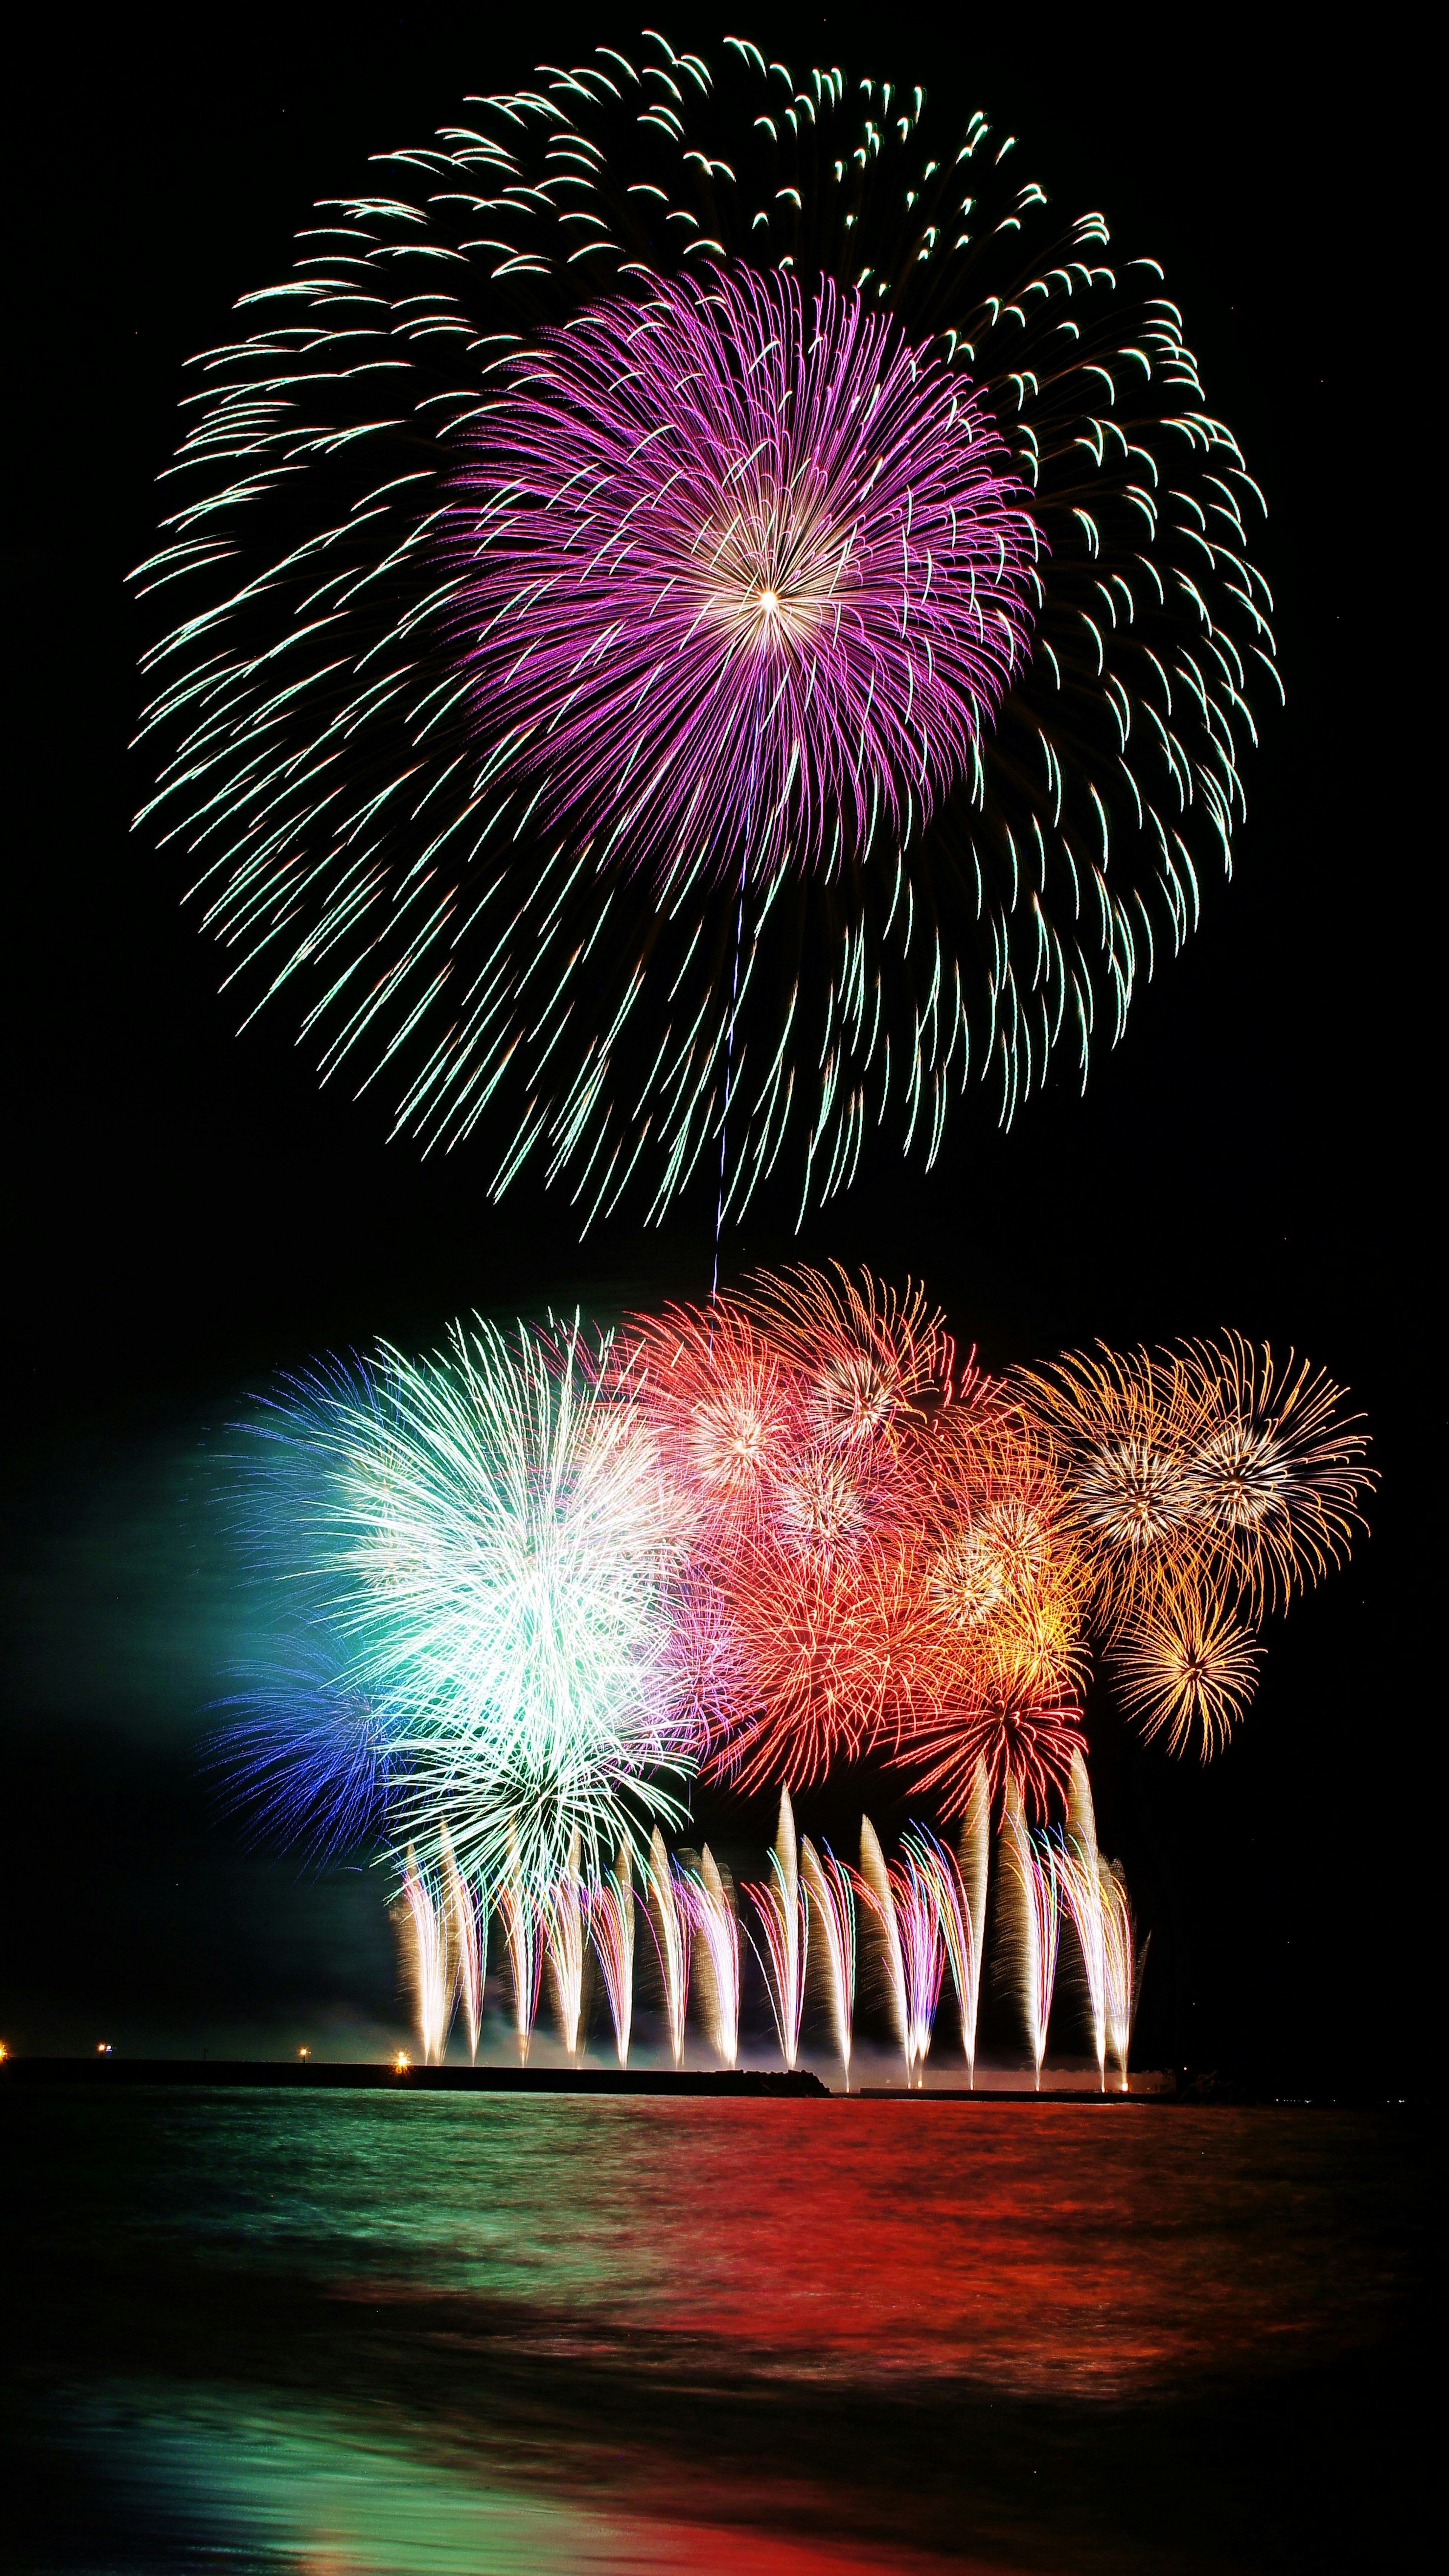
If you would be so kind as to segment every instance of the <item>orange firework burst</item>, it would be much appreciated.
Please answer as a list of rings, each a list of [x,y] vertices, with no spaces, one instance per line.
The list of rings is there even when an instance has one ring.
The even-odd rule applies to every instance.
[[[1125,1629],[1113,1659],[1121,1677],[1121,1696],[1149,1739],[1166,1728],[1171,1752],[1180,1754],[1195,1737],[1204,1762],[1225,1743],[1253,1695],[1261,1652],[1255,1638],[1238,1622],[1222,1586],[1209,1578],[1198,1580],[1188,1568],[1182,1580],[1162,1586],[1157,1599]]]
[[[1269,1348],[1256,1349],[1231,1331],[1218,1342],[1184,1345],[1183,1364],[1191,1375],[1200,1425],[1187,1465],[1191,1516],[1250,1603],[1285,1601],[1349,1553],[1354,1530],[1364,1525],[1358,1497],[1374,1480],[1363,1464],[1367,1444],[1360,1417],[1342,1412],[1342,1392],[1326,1374],[1305,1363],[1276,1368]]]
[[[1092,1567],[1097,1608],[1109,1631],[1118,1627],[1150,1590],[1162,1561],[1172,1557],[1190,1533],[1194,1512],[1191,1463],[1203,1426],[1198,1381],[1180,1359],[1141,1351],[1118,1355],[1100,1346],[1096,1354],[1067,1354],[1048,1371],[1019,1371],[1015,1388],[1025,1418],[1048,1436],[1060,1461],[1068,1512]]]

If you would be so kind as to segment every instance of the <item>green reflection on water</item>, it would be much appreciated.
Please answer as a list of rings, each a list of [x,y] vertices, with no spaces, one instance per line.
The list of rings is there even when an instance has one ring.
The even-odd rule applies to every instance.
[[[899,2566],[895,2550],[833,2546],[676,2519],[667,2520],[512,2489],[485,2451],[457,2467],[421,2457],[408,2438],[305,2402],[282,2411],[230,2390],[113,2386],[72,2407],[67,2432],[82,2446],[114,2498],[118,2520],[147,2536],[168,2569],[224,2565],[240,2576],[566,2576],[763,2576],[812,2576],[846,2564],[861,2576]],[[911,2566],[927,2576],[938,2561],[911,2552]]]

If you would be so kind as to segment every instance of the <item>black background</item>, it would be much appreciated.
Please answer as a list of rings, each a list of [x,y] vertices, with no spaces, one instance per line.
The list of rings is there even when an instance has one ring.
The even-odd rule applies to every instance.
[[[148,781],[130,754],[138,634],[122,577],[150,544],[185,358],[225,332],[233,297],[281,272],[313,198],[363,185],[368,152],[429,135],[463,97],[633,29],[619,14],[268,8],[131,19],[97,48],[57,41],[21,83],[18,255],[22,462],[8,514],[20,561],[18,726],[10,773],[12,1287],[6,1914],[0,2033],[14,2046],[204,2042],[243,2023],[285,2045],[323,1996],[356,2015],[397,2015],[377,1880],[299,1881],[295,1864],[247,1851],[199,1771],[208,1652],[183,1593],[214,1578],[199,1466],[246,1389],[309,1353],[373,1336],[427,1342],[454,1311],[621,1306],[708,1291],[710,1205],[645,1234],[630,1213],[580,1247],[566,1210],[524,1182],[493,1209],[466,1154],[421,1166],[371,1103],[318,1092],[282,1018],[238,1036],[173,877],[128,824]],[[907,78],[986,110],[1065,213],[1101,205],[1119,248],[1162,258],[1213,407],[1233,423],[1272,509],[1257,554],[1275,591],[1287,715],[1264,704],[1232,886],[1211,885],[1198,938],[1137,997],[1122,1047],[1096,1057],[1084,1100],[1067,1069],[1002,1137],[982,1095],[929,1178],[885,1152],[796,1242],[783,1204],[726,1241],[727,1268],[808,1253],[921,1276],[990,1366],[1100,1336],[1119,1343],[1236,1326],[1323,1361],[1369,1411],[1382,1487],[1354,1563],[1273,1626],[1258,1699],[1232,1749],[1205,1772],[1136,1745],[1100,1707],[1091,1725],[1103,1843],[1124,1855],[1154,1946],[1137,2055],[1316,2087],[1406,2089],[1418,2058],[1433,1846],[1434,1622],[1417,1542],[1441,1431],[1423,1219],[1433,1160],[1413,1041],[1436,985],[1426,859],[1407,804],[1425,749],[1405,637],[1420,509],[1405,464],[1416,437],[1392,237],[1401,216],[1391,115],[1361,58],[1267,52],[1257,21],[1232,16],[1173,34],[1129,14],[938,20],[907,8],[882,15],[740,10],[766,51]],[[703,51],[734,18],[674,13],[667,28]],[[737,1829],[765,1841],[765,1804]]]

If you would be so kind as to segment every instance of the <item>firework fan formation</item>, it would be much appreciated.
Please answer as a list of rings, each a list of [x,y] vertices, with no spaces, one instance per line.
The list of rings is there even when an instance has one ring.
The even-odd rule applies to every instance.
[[[545,1948],[576,2035],[584,1929],[613,1975],[632,1916],[631,1869],[643,1891],[679,2044],[691,1937],[718,1988],[720,2029],[735,2028],[721,1884],[710,1856],[676,1874],[657,1827],[681,1822],[688,1779],[785,1793],[775,1880],[753,1895],[776,1966],[782,2033],[797,2029],[806,1918],[843,1957],[838,1885],[808,1842],[799,1863],[788,1794],[867,1757],[964,1829],[962,1877],[943,1842],[923,1841],[892,1903],[907,1927],[950,1879],[946,1952],[970,2030],[983,1895],[973,1876],[990,1807],[1026,1820],[1084,1813],[1084,1690],[1094,1646],[1126,1713],[1177,1751],[1223,1744],[1251,1694],[1260,1654],[1250,1621],[1346,1552],[1368,1476],[1363,1433],[1328,1379],[1227,1338],[1159,1353],[1077,1355],[998,1384],[963,1362],[923,1295],[801,1268],[698,1310],[677,1307],[590,1342],[579,1328],[456,1331],[444,1354],[413,1364],[392,1351],[291,1387],[260,1417],[251,1515],[290,1605],[291,1643],[251,1685],[226,1747],[262,1819],[330,1851],[370,1835],[442,1886],[452,1916],[496,1901],[511,1927],[522,2039]],[[1096,1859],[1062,1853],[1066,1902],[1098,1921]]]
[[[1196,923],[1203,867],[1228,865],[1253,696],[1275,687],[1265,585],[1248,560],[1244,516],[1260,504],[1231,433],[1210,414],[1157,264],[1116,256],[1101,214],[1063,218],[979,113],[832,69],[799,76],[731,38],[709,65],[650,36],[506,97],[477,98],[432,145],[383,157],[367,193],[320,207],[287,279],[241,303],[235,335],[201,360],[159,550],[139,578],[171,623],[152,645],[144,736],[158,779],[146,826],[176,850],[244,1014],[271,1002],[299,1022],[321,1073],[383,1090],[401,1128],[428,1146],[484,1135],[494,1194],[529,1160],[569,1191],[584,1225],[630,1187],[656,1217],[695,1175],[735,1214],[775,1169],[805,1204],[847,1184],[877,1124],[935,1159],[952,1093],[983,1077],[1007,1118],[1054,1053],[1120,1035],[1136,981]]]

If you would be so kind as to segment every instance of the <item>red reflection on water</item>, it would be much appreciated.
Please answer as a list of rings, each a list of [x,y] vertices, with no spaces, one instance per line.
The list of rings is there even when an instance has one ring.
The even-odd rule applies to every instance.
[[[1106,2395],[1253,2352],[1370,2337],[1390,2289],[1368,2243],[1370,2212],[1345,2205],[1345,2121],[1313,2124],[1269,2112],[955,2105],[906,2100],[813,2106],[680,2104],[648,2122],[624,2104],[578,2134],[573,2193],[552,2207],[535,2297],[598,2326],[596,2293],[568,2259],[581,2237],[612,2322],[665,2338],[728,2346],[732,2364],[795,2376],[966,2375],[1017,2389]]]

